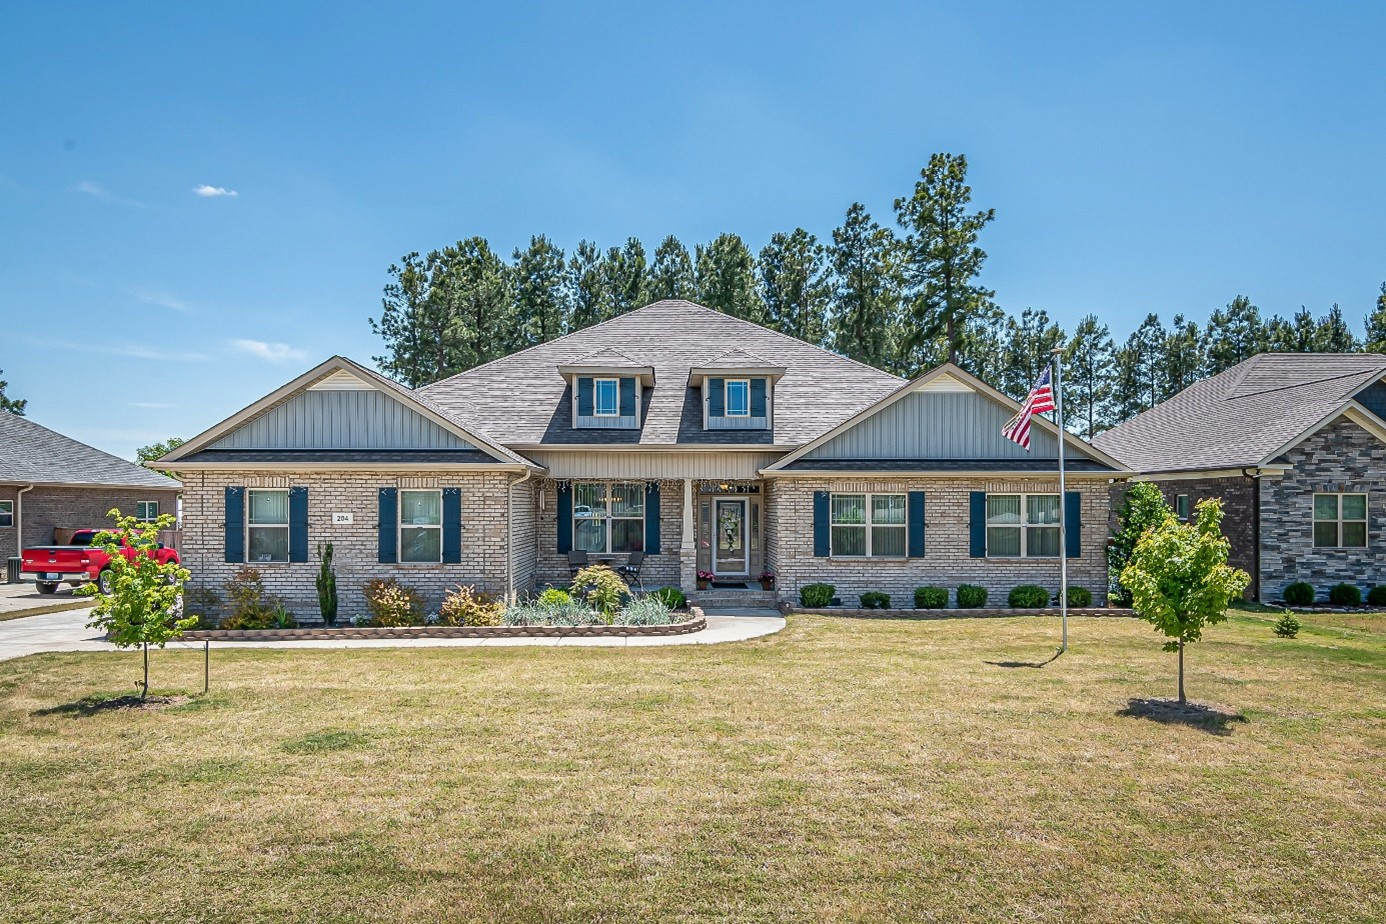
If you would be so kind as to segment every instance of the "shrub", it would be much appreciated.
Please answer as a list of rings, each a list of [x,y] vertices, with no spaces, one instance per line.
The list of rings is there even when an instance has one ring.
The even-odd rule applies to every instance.
[[[670,586],[659,588],[648,595],[658,600],[670,609],[683,609],[687,604],[686,597],[682,590],[676,587]]]
[[[280,607],[279,601],[266,593],[261,573],[256,569],[247,566],[240,569],[223,586],[227,597],[226,614],[219,624],[220,628],[249,630],[273,627],[276,612]]]
[[[1306,582],[1295,582],[1290,584],[1284,589],[1283,596],[1286,603],[1292,606],[1304,606],[1311,605],[1315,599],[1315,591],[1312,585]]]
[[[293,613],[287,610],[282,602],[278,602],[270,616],[270,628],[279,629],[290,629],[298,627],[298,623]]]
[[[422,625],[424,621],[424,601],[421,594],[413,588],[399,583],[394,577],[383,580],[379,579],[368,582],[363,590],[371,617],[370,625],[381,627],[397,627]]]
[[[890,606],[890,596],[882,592],[868,591],[859,595],[861,606],[866,609],[888,609]]]
[[[541,605],[548,606],[556,606],[566,604],[572,602],[572,597],[566,590],[559,588],[548,588],[539,595],[536,602]]]
[[[615,614],[630,597],[629,588],[617,572],[604,565],[595,565],[581,569],[574,578],[571,588],[572,597],[585,603],[609,617]]]
[[[1386,585],[1379,585],[1370,589],[1367,595],[1367,601],[1370,605],[1377,606],[1386,606]]]
[[[1287,609],[1274,626],[1274,632],[1278,637],[1285,638],[1295,638],[1301,627],[1301,622]]]
[[[315,583],[319,604],[320,614],[326,626],[330,627],[335,625],[338,608],[338,595],[335,570],[333,566],[333,545],[330,541],[325,547],[319,543],[318,552],[321,564]]]
[[[210,621],[220,614],[222,609],[222,597],[210,588],[200,587],[183,587],[183,598],[184,612],[190,616],[199,618],[198,628],[207,628]]]
[[[615,618],[615,624],[631,626],[643,626],[668,625],[674,621],[671,609],[660,600],[651,595],[633,600],[626,605]]]
[[[438,613],[437,624],[445,626],[496,626],[501,624],[501,614],[504,607],[490,595],[476,590],[472,585],[460,585],[446,595]]]
[[[1361,591],[1357,586],[1346,583],[1339,583],[1331,588],[1329,592],[1329,601],[1336,606],[1354,607],[1361,605],[1362,599]]]
[[[1126,489],[1116,515],[1117,527],[1107,546],[1108,572],[1111,577],[1111,593],[1123,605],[1131,605],[1132,599],[1130,591],[1120,582],[1120,575],[1134,553],[1135,547],[1142,535],[1174,514],[1159,488],[1149,482],[1137,482]]]
[[[945,588],[934,586],[918,587],[914,593],[915,608],[928,609],[938,609],[947,607],[949,598],[949,591]]]
[[[501,623],[508,626],[575,626],[605,624],[605,619],[598,612],[578,602],[569,601],[565,603],[549,604],[533,603],[517,605],[506,608],[500,617]]]
[[[836,589],[834,585],[820,582],[805,585],[800,588],[800,599],[801,605],[811,608],[817,608],[829,606],[832,602]]]
[[[1070,587],[1068,590],[1068,602],[1071,607],[1080,608],[1086,608],[1092,606],[1093,597],[1092,593],[1088,589],[1081,587]]]
[[[979,608],[985,606],[988,598],[988,594],[985,588],[976,585],[962,584],[957,588],[956,597],[958,608]]]
[[[1008,605],[1013,608],[1038,608],[1046,606],[1050,603],[1051,596],[1048,590],[1037,585],[1019,585],[1011,590],[1008,595]]]

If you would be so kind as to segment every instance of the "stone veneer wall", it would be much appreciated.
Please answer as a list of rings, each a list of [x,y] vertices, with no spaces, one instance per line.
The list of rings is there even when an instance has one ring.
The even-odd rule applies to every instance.
[[[1058,591],[1060,567],[1057,559],[990,559],[970,557],[970,492],[979,490],[1000,493],[1057,493],[1057,479],[935,479],[915,478],[856,480],[841,478],[776,478],[772,497],[777,588],[781,600],[797,601],[801,585],[821,581],[834,584],[843,603],[851,606],[863,591],[883,591],[891,595],[893,606],[912,606],[914,588],[926,585],[944,586],[952,593],[962,582],[984,586],[990,593],[989,605],[1005,605],[1006,596],[1015,585],[1033,583]],[[899,493],[915,490],[925,491],[926,556],[914,559],[816,558],[813,554],[813,494],[817,491]],[[1082,492],[1082,555],[1068,561],[1070,585],[1090,589],[1095,603],[1105,602],[1107,589],[1106,544],[1109,513],[1109,479],[1072,478],[1067,489]]]
[[[1386,520],[1386,445],[1351,421],[1340,418],[1285,455],[1291,467],[1280,479],[1263,478],[1261,515],[1262,531],[1261,579],[1263,600],[1281,600],[1285,585],[1299,580],[1311,583],[1322,596],[1333,585],[1344,581],[1365,588],[1386,583],[1386,537],[1381,529]],[[1314,548],[1313,543],[1313,494],[1321,492],[1368,493],[1368,547],[1364,549]]]
[[[188,475],[184,481],[183,563],[192,573],[190,585],[222,592],[222,584],[244,565],[224,562],[225,487],[232,486],[276,488],[307,487],[309,512],[309,561],[302,563],[245,563],[261,571],[267,590],[280,597],[302,621],[318,619],[315,579],[318,571],[317,545],[332,541],[339,592],[339,616],[343,619],[366,614],[362,588],[369,580],[392,577],[423,592],[430,610],[436,610],[448,587],[468,583],[498,595],[506,591],[508,560],[507,500],[509,484],[520,476],[499,472],[460,473],[455,471],[394,473],[341,471],[312,473],[201,472]],[[412,488],[459,487],[462,491],[462,561],[458,564],[383,564],[378,562],[378,492],[381,487]],[[332,525],[333,513],[352,513],[352,525]]]
[[[24,547],[53,544],[55,528],[97,528],[114,525],[106,513],[112,508],[119,508],[123,514],[135,515],[139,501],[158,501],[161,513],[177,514],[178,490],[139,488],[76,488],[40,486],[26,492],[15,506],[16,513],[22,513],[23,541],[14,527],[0,527],[0,558],[16,557]],[[16,501],[19,489],[16,485],[0,486],[0,500]]]
[[[642,565],[641,582],[645,588],[652,589],[664,586],[681,586],[680,571],[680,549],[682,538],[684,492],[683,481],[660,481],[660,528],[661,554],[646,557]],[[571,582],[567,555],[557,552],[557,492],[553,482],[546,482],[538,489],[544,496],[543,509],[537,513],[538,549],[538,583],[566,586]]]

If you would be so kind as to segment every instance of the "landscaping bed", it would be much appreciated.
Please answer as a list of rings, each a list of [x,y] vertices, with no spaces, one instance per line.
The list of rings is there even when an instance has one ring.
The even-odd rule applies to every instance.
[[[782,607],[786,612],[796,614],[819,613],[824,615],[887,618],[938,619],[970,618],[977,617],[1056,616],[1061,614],[1059,607],[1027,608],[949,608],[927,609],[906,608],[806,607],[796,604],[786,604]],[[1134,609],[1118,607],[1092,607],[1078,608],[1072,607],[1067,611],[1070,616],[1105,617],[1135,617]]]
[[[249,629],[199,629],[185,632],[181,638],[192,641],[284,641],[308,640],[527,637],[653,637],[689,634],[706,629],[706,621],[701,609],[692,606],[685,621],[663,625],[481,626],[434,625],[385,627],[373,626],[355,626]]]

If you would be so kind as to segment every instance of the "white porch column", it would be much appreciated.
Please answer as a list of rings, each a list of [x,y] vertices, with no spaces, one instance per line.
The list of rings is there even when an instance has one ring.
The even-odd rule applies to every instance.
[[[695,529],[693,480],[685,478],[684,483],[684,499],[682,529],[680,551],[680,584],[685,591],[691,591],[696,585],[696,573],[697,553],[695,537]]]

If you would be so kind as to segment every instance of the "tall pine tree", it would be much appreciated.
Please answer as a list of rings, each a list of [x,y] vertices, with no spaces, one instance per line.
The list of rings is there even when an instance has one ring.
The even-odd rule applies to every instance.
[[[0,412],[5,412],[12,413],[19,416],[24,416],[27,403],[27,399],[17,399],[11,398],[6,395],[6,390],[9,384],[7,381],[0,380]],[[4,373],[0,368],[0,374]]]
[[[1204,341],[1199,327],[1195,322],[1187,320],[1182,314],[1177,314],[1172,320],[1172,328],[1165,338],[1163,354],[1160,364],[1163,381],[1162,399],[1171,397],[1201,378],[1206,364],[1206,353]]]
[[[1206,375],[1215,375],[1253,356],[1266,351],[1268,344],[1267,332],[1258,309],[1246,296],[1238,295],[1223,309],[1217,309],[1211,315],[1205,329],[1206,360],[1205,371]]]
[[[1125,420],[1150,408],[1162,400],[1164,379],[1161,366],[1167,334],[1157,315],[1152,313],[1147,315],[1141,324],[1127,339],[1115,354],[1113,389],[1113,406],[1116,420]]]
[[[767,324],[771,328],[815,345],[824,346],[828,337],[828,312],[830,304],[831,288],[827,273],[825,249],[812,234],[799,227],[790,234],[776,233],[761,251],[758,264]]]
[[[609,317],[610,301],[602,253],[595,243],[582,239],[568,261],[566,280],[567,299],[570,306],[569,331],[576,331],[600,322]]]
[[[465,350],[448,296],[447,276],[449,263],[443,251],[432,251],[425,258],[416,252],[407,255],[387,269],[391,280],[384,288],[381,319],[370,318],[371,329],[384,340],[386,354],[372,357],[382,371],[412,388],[417,388],[467,369]]]
[[[1365,350],[1376,353],[1386,353],[1386,281],[1380,285],[1380,292],[1377,298],[1375,310],[1367,317]]]
[[[1115,347],[1108,327],[1091,314],[1080,320],[1064,352],[1063,389],[1066,425],[1089,440],[1113,424],[1110,407],[1113,393]]]
[[[1315,349],[1320,352],[1333,353],[1346,353],[1359,351],[1361,344],[1346,323],[1339,305],[1335,302],[1325,317],[1318,322]]]
[[[669,299],[693,299],[697,294],[692,260],[686,247],[674,235],[668,235],[656,249],[650,276],[649,296],[652,300]]]
[[[999,384],[1002,390],[1017,400],[1023,400],[1030,392],[1042,371],[1052,360],[1051,351],[1062,343],[1064,333],[1050,319],[1045,309],[1025,308],[1018,320],[1012,317],[1007,320],[1004,349],[1006,362]]]
[[[569,309],[565,284],[565,262],[563,252],[543,235],[532,237],[528,249],[516,249],[513,254],[516,304],[516,327],[525,346],[530,346],[555,339],[568,331]]]
[[[611,316],[623,314],[643,306],[649,302],[649,273],[644,247],[639,239],[630,237],[623,248],[609,248],[603,266],[606,290],[609,294]]]
[[[454,321],[463,350],[464,368],[471,368],[519,349],[521,342],[514,319],[514,294],[510,268],[492,250],[484,238],[472,237],[445,251],[447,259],[447,296],[454,315]]]
[[[898,329],[901,293],[897,261],[897,242],[891,230],[876,223],[861,203],[853,203],[847,211],[844,224],[832,233],[833,243],[829,254],[833,275],[834,308],[831,313],[832,343],[835,350],[857,360],[881,369],[890,369],[895,355],[892,333]]]
[[[764,310],[756,279],[754,258],[742,239],[735,234],[723,233],[706,246],[700,245],[696,248],[695,276],[699,302],[705,306],[739,318],[759,323],[764,322]]]

